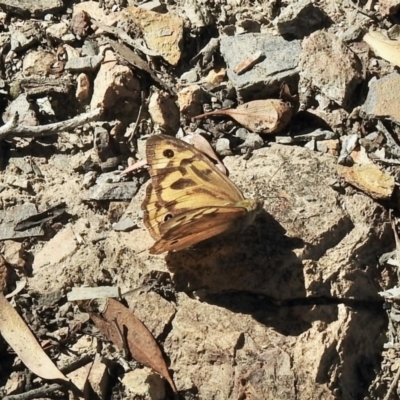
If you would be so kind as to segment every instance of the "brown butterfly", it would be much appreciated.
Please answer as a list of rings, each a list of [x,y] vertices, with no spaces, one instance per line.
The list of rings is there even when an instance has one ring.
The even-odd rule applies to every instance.
[[[148,186],[145,199],[142,205],[145,225],[156,242],[150,249],[150,253],[159,254],[167,251],[184,249],[204,240],[219,234],[243,229],[254,221],[255,216],[262,210],[262,202],[254,200],[247,200],[236,186],[201,152],[189,144],[176,138],[164,135],[153,135],[146,141],[146,155],[150,170],[151,182]]]

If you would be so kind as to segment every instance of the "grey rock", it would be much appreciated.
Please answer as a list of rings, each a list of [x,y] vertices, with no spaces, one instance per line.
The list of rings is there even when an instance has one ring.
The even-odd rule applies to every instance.
[[[78,57],[72,58],[68,60],[65,66],[65,69],[74,72],[90,72],[96,70],[100,65],[104,57],[101,55],[94,55],[96,56]]]
[[[94,185],[95,181],[96,181],[97,173],[96,171],[88,171],[84,176],[82,184],[82,186],[86,189]]]
[[[230,148],[230,143],[229,139],[225,138],[221,138],[216,141],[216,153],[222,156],[227,156],[232,155],[232,152]]]
[[[20,221],[37,214],[37,209],[35,205],[31,203],[25,203],[25,204],[4,210],[0,210],[0,240],[17,239],[21,239],[25,238],[43,236],[44,234],[42,227],[38,226],[28,229],[21,231],[14,231],[15,225]]]
[[[96,182],[96,184],[111,183],[116,183],[121,182],[121,175],[117,173],[113,172],[105,172],[107,173],[103,173],[97,177]]]
[[[300,65],[301,71],[300,76],[307,80],[323,94],[345,109],[349,107],[356,87],[362,82],[362,67],[361,63],[355,54],[345,46],[343,42],[333,34],[323,31],[318,31],[311,35],[303,41],[302,45],[303,49]],[[340,62],[332,62],[332,60],[340,60]]]
[[[281,37],[265,34],[258,34],[250,33],[238,36],[221,38],[220,49],[227,65],[227,74],[229,79],[233,84],[240,95],[247,100],[253,99],[256,92],[258,97],[267,96],[277,91],[283,80],[289,84],[298,74],[298,65],[301,51],[300,42],[297,40],[287,41]],[[240,75],[235,74],[233,70],[238,64],[258,51],[261,51],[266,58],[255,65],[249,70]]]
[[[35,126],[39,125],[39,122],[31,104],[27,99],[27,94],[21,94],[13,101],[9,105],[3,115],[2,118],[5,123],[13,117],[15,113],[18,113],[18,123],[22,125]]]
[[[46,30],[46,34],[51,38],[56,40],[61,41],[62,37],[67,34],[69,30],[69,25],[65,22],[60,22],[48,27]]]
[[[29,37],[29,38],[22,32],[21,31],[10,28],[11,36],[11,50],[17,52],[21,52],[26,50],[38,42],[38,37],[34,36]]]
[[[13,176],[8,176],[6,182],[9,185],[13,187],[19,188],[25,190],[29,190],[30,186],[30,184],[28,180],[23,178],[17,178]]]
[[[139,7],[145,9],[149,11],[152,11],[160,13],[165,13],[166,9],[166,5],[157,0],[153,0],[155,1],[149,1],[145,3],[140,4]]]
[[[361,110],[370,118],[385,117],[391,118],[399,123],[400,121],[400,109],[398,106],[400,103],[400,74],[396,72],[389,74],[380,79],[374,79],[369,82],[369,90],[367,98]]]
[[[328,148],[325,144],[320,142],[316,142],[315,144],[316,150],[323,153],[327,153],[328,152]]]
[[[357,134],[351,134],[353,135],[348,135],[342,138],[342,144],[340,154],[338,159],[338,163],[343,165],[347,164],[350,153],[355,149],[358,144],[358,139],[359,139]]]
[[[137,222],[138,221],[134,221],[132,218],[128,217],[122,217],[119,221],[112,226],[115,231],[128,232],[138,227]]]
[[[139,187],[137,182],[122,182],[120,183],[108,183],[98,184],[89,189],[89,198],[92,200],[96,200],[100,201],[105,200],[115,200],[124,201],[131,200],[137,192]]]
[[[43,16],[48,13],[50,13],[61,10],[64,6],[63,1],[61,0],[35,0],[37,1],[23,0],[16,1],[14,0],[0,0],[0,8],[5,11],[11,12],[16,14],[23,15],[31,14],[36,17]]]
[[[10,164],[14,164],[15,166],[26,174],[33,174],[33,170],[31,165],[27,162],[26,158],[15,156],[17,157],[12,157],[10,161]]]
[[[328,25],[329,19],[323,10],[314,5],[311,0],[300,0],[302,1],[294,2],[286,7],[280,15],[277,22],[277,29],[281,35],[286,35],[288,34],[296,38],[300,39],[325,26]]]
[[[245,134],[236,132],[236,136],[240,137],[240,138],[245,141],[237,147],[240,148],[245,148],[249,149],[254,150],[258,149],[262,147],[264,143],[264,141],[261,137],[261,136],[255,133],[249,132],[246,131],[248,130],[242,129],[247,132],[248,133]],[[240,128],[238,131],[241,130]]]
[[[182,74],[180,78],[180,81],[186,83],[193,83],[197,82],[198,78],[198,73],[196,68],[194,68]]]
[[[316,141],[313,139],[312,139],[306,143],[304,147],[309,149],[310,150],[315,151],[316,149]]]
[[[203,28],[212,24],[213,22],[213,18],[211,13],[208,8],[203,6],[194,0],[186,0],[184,5],[184,9],[186,16],[189,20],[193,28]]]
[[[362,27],[358,26],[350,26],[346,31],[342,33],[341,38],[345,43],[348,43],[358,41],[365,34],[365,30]]]

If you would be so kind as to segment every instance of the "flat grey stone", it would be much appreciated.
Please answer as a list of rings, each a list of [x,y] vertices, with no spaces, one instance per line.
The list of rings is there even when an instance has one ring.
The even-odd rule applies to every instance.
[[[38,226],[22,231],[14,231],[14,227],[16,226],[18,222],[31,216],[37,214],[37,210],[36,206],[32,203],[25,203],[24,205],[16,206],[10,209],[0,211],[0,241],[4,240],[15,239],[21,239],[25,238],[43,236],[44,232],[42,228]]]
[[[101,55],[97,55],[93,56],[81,57],[76,57],[68,60],[65,66],[65,69],[74,72],[88,72],[96,70],[102,62],[104,57]]]
[[[400,99],[400,73],[394,72],[387,75],[380,79],[371,80],[369,84],[369,90],[367,98],[362,108],[365,113],[371,118],[388,117],[399,123],[400,121],[400,110],[398,106]]]
[[[227,74],[240,96],[246,97],[246,100],[251,100],[255,94],[258,98],[275,92],[283,81],[290,83],[293,78],[298,75],[298,66],[301,50],[300,41],[297,40],[287,41],[281,37],[265,34],[250,33],[238,36],[226,37],[221,38],[220,49],[227,65]],[[246,72],[238,75],[232,70],[241,62],[252,56],[256,51],[261,51],[265,59],[259,62]]]
[[[11,0],[0,0],[0,8],[6,11],[14,13],[21,15],[31,14],[36,17],[40,16],[60,10],[64,7],[63,0],[38,0],[34,1],[28,0],[17,0],[19,1]]]
[[[300,0],[302,1],[294,2],[286,7],[280,15],[277,24],[277,29],[281,35],[290,35],[293,37],[300,39],[323,27],[328,23],[328,17],[323,10],[314,5],[310,0]]]
[[[126,200],[131,200],[138,190],[138,186],[137,182],[123,182],[121,183],[105,183],[96,185],[89,189],[89,198],[92,200]]]
[[[113,228],[115,231],[128,232],[138,227],[137,222],[138,221],[134,221],[132,218],[123,216],[117,223],[113,224]]]

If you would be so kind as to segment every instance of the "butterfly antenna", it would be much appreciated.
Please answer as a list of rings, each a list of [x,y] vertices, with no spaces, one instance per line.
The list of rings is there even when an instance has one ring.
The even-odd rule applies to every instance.
[[[268,186],[277,174],[281,169],[287,162],[286,160],[282,162],[273,174],[268,180],[266,183],[267,183],[267,187]],[[282,196],[278,195],[280,196],[274,196],[266,197],[266,199],[269,198],[285,198],[286,200],[290,200],[286,197],[288,196]]]

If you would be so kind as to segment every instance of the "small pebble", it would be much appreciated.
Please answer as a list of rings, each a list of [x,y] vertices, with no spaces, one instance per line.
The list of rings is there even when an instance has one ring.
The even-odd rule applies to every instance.
[[[230,143],[229,139],[225,138],[221,138],[217,140],[216,145],[216,151],[219,155],[224,156],[228,156],[232,155],[232,152],[230,148]]]

